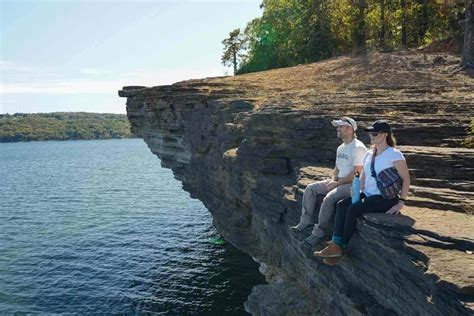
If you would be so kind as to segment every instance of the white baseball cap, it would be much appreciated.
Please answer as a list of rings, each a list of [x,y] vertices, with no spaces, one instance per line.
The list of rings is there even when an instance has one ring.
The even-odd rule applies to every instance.
[[[332,125],[336,127],[339,126],[348,126],[352,127],[355,132],[357,130],[357,126],[356,121],[349,117],[341,117],[340,119],[334,120],[332,121]]]

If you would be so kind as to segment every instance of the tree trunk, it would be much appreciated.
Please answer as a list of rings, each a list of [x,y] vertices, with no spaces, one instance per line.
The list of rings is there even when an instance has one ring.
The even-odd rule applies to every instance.
[[[385,0],[380,0],[380,15],[381,13],[380,20],[381,26],[379,40],[379,45],[381,48],[385,48]]]
[[[419,2],[422,6],[421,10],[421,14],[419,27],[418,34],[418,45],[422,44],[424,41],[425,36],[428,30],[428,26],[429,20],[428,22],[429,17],[428,6],[428,0],[420,0]]]
[[[462,66],[468,68],[474,68],[474,11],[473,0],[466,0],[465,24],[463,53]]]
[[[359,10],[358,23],[356,35],[356,48],[358,53],[365,53],[366,51],[366,45],[365,14],[365,10],[366,4],[365,0],[358,0],[358,6]]]
[[[401,29],[401,42],[402,46],[406,47],[407,45],[407,30],[406,11],[406,0],[401,0],[402,15],[402,19],[401,24],[402,22]]]
[[[237,68],[237,51],[236,48],[233,52],[233,61],[234,75],[236,74]]]

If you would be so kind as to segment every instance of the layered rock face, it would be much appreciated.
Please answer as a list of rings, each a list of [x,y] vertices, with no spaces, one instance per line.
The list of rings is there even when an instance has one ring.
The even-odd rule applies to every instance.
[[[150,148],[183,184],[183,189],[202,201],[212,214],[215,225],[224,238],[259,261],[268,283],[254,288],[245,305],[246,310],[257,315],[469,315],[474,311],[474,223],[472,215],[474,207],[474,150],[460,147],[473,117],[474,80],[462,72],[454,72],[460,59],[446,55],[428,55],[407,52],[392,54],[371,54],[366,57],[343,57],[308,65],[238,76],[185,81],[169,86],[151,87],[125,87],[118,94],[127,98],[127,111],[133,133],[142,137]],[[413,182],[410,199],[401,216],[368,214],[361,218],[346,257],[337,266],[329,267],[312,257],[289,232],[289,227],[299,221],[302,192],[310,182],[327,177],[334,165],[336,147],[340,144],[330,120],[341,115],[351,116],[363,127],[378,119],[388,119],[393,125],[402,151],[406,156]],[[368,137],[361,132],[359,137],[368,145]]]

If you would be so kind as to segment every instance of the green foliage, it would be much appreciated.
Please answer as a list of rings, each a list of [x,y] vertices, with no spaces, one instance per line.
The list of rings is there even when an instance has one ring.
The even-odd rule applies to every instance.
[[[304,7],[306,1],[297,1],[285,0],[279,1],[267,0],[261,5],[265,8],[262,18],[255,19],[248,24],[244,32],[245,37],[249,39],[248,47],[249,51],[238,73],[250,72],[288,66],[300,63],[305,61],[303,52],[306,50],[307,46],[303,44],[307,33],[304,29],[305,24],[310,22],[304,19],[308,17],[303,14],[306,10]]]
[[[239,29],[232,31],[239,34],[239,45],[235,46],[240,57],[236,73],[239,74],[313,62],[357,50],[356,41],[362,41],[367,49],[392,50],[402,46],[415,47],[448,38],[462,39],[462,22],[465,6],[464,0],[447,1],[448,5],[444,5],[445,1],[434,0],[263,0],[262,4],[263,12],[262,17],[250,21],[242,33]],[[402,32],[406,37],[406,45],[402,40]],[[226,54],[224,59],[229,60],[230,55]],[[382,20],[382,7],[384,7]]]
[[[245,44],[245,42],[240,32],[240,29],[236,29],[229,33],[229,37],[223,40],[222,43],[224,46],[224,51],[221,60],[224,66],[233,66],[234,74],[236,73],[239,62],[242,58],[240,54],[241,50]]]
[[[0,115],[0,142],[34,141],[39,140],[74,140],[124,138],[128,138],[133,137],[130,132],[130,125],[125,115],[117,114],[77,113],[56,112],[54,113],[24,114],[20,113],[12,115]]]

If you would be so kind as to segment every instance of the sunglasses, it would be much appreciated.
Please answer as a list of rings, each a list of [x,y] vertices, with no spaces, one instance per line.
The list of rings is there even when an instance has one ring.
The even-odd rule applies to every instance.
[[[376,137],[381,133],[377,132],[369,132],[369,136],[372,137]]]
[[[354,127],[351,122],[347,119],[343,118],[340,119],[345,122],[347,122],[353,129]]]

